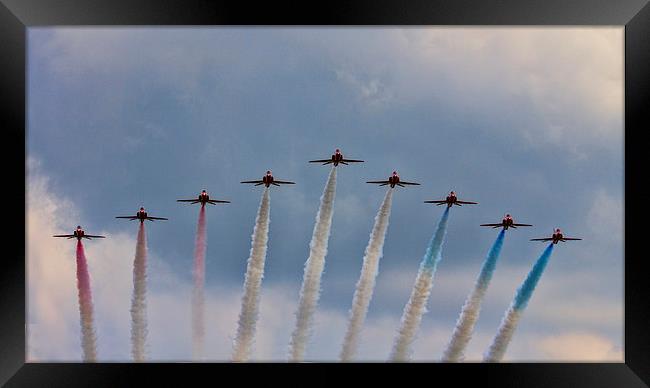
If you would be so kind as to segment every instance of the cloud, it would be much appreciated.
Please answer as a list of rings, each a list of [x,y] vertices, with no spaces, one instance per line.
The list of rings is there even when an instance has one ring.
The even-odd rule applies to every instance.
[[[596,190],[591,208],[586,217],[587,227],[593,234],[597,241],[605,245],[610,245],[620,246],[623,240],[624,232],[624,218],[623,203],[620,197],[614,195],[603,189]]]
[[[358,37],[348,30],[348,45],[328,58],[336,66],[345,66],[345,71],[337,70],[338,79],[356,88],[360,96],[373,96],[378,93],[395,108],[428,107],[433,111],[448,111],[472,118],[483,131],[503,133],[509,132],[519,136],[525,146],[535,148],[557,146],[569,151],[576,158],[585,159],[587,150],[595,148],[614,150],[622,145],[623,111],[623,28],[490,28],[435,28],[384,29],[373,34],[368,31]],[[392,64],[388,71],[386,63]]]
[[[622,349],[611,341],[599,335],[591,333],[572,332],[566,334],[547,336],[540,339],[536,346],[547,358],[559,361],[568,361],[575,362],[596,361],[600,362],[609,361],[623,362],[624,360]]]
[[[276,169],[279,176],[300,182],[295,188],[282,189],[272,200],[272,248],[262,291],[260,323],[253,359],[285,359],[308,241],[324,179],[303,162],[339,145],[367,163],[345,169],[336,199],[333,237],[324,277],[323,300],[307,357],[316,360],[337,360],[353,289],[378,198],[363,180],[379,178],[392,167],[436,190],[427,194],[417,190],[401,192],[363,337],[360,358],[386,360],[430,230],[430,217],[419,202],[454,186],[483,205],[456,213],[457,238],[450,239],[433,288],[430,306],[415,344],[414,359],[432,360],[440,355],[483,258],[488,241],[477,232],[477,219],[491,220],[493,206],[513,206],[508,210],[549,230],[553,219],[575,220],[566,230],[586,241],[563,245],[550,265],[512,343],[512,358],[550,357],[527,343],[543,335],[588,330],[619,344],[622,325],[622,250],[622,204],[615,187],[622,142],[622,108],[617,105],[622,67],[622,28],[465,28],[208,29],[30,29],[30,151],[49,163],[48,176],[30,160],[28,193],[29,353],[32,359],[80,359],[73,244],[47,237],[81,224],[91,231],[109,235],[108,240],[87,242],[101,360],[128,360],[134,230],[121,222],[97,227],[138,201],[175,221],[151,227],[149,281],[150,358],[155,359],[187,359],[191,353],[190,300],[191,237],[195,214],[184,208],[167,207],[171,198],[203,185],[234,205],[217,209],[210,231],[214,262],[209,263],[206,309],[207,357],[228,361],[240,304],[241,291],[257,193],[232,182],[255,177],[260,164]],[[525,240],[537,233],[521,229],[509,239],[467,354],[479,361],[516,289],[538,250]],[[546,206],[557,190],[574,202],[568,207]],[[76,169],[81,160],[87,169]]]
[[[81,354],[74,262],[74,244],[48,237],[54,234],[68,231],[82,219],[73,202],[56,193],[51,182],[42,172],[38,162],[29,160],[27,231],[28,289],[28,360],[33,361],[59,361],[80,360]],[[582,328],[616,331],[622,327],[622,308],[619,300],[598,298],[580,294],[602,281],[596,275],[588,273],[546,276],[524,317],[525,321],[513,341],[511,359],[566,360],[620,360],[620,342],[597,334],[570,331]],[[135,244],[134,233],[110,233],[107,239],[86,243],[93,292],[98,342],[98,359],[105,361],[130,360],[130,321],[129,312],[132,287],[132,264]],[[190,281],[184,281],[157,254],[155,247],[150,247],[148,300],[149,340],[148,353],[151,360],[188,360],[191,354]],[[455,317],[475,274],[465,269],[446,270],[443,265],[435,279],[430,306],[414,346],[413,360],[436,361],[451,333]],[[285,360],[297,299],[297,290],[280,284],[262,285],[260,317],[252,360]],[[208,360],[229,361],[242,290],[210,286],[206,288],[206,356]],[[498,269],[487,296],[482,318],[467,353],[467,361],[480,361],[483,348],[492,337],[493,325],[484,323],[491,311],[501,312],[510,301],[514,288],[528,268],[523,267]],[[336,360],[348,317],[344,311],[321,307],[316,316],[314,334],[308,347],[307,360]],[[362,334],[358,360],[381,361],[387,359],[400,317],[378,311],[375,302]],[[414,276],[414,270],[388,270],[380,275],[376,299],[390,302],[386,295],[397,295],[392,303],[405,304]],[[543,336],[539,334],[549,330],[558,334]],[[541,332],[537,327],[540,323],[545,326]],[[527,343],[529,350],[519,349]],[[568,300],[562,295],[573,295]],[[452,315],[443,313],[448,308]]]
[[[362,105],[372,107],[378,107],[390,103],[393,98],[393,96],[382,81],[377,78],[369,78],[363,79],[359,76],[345,70],[336,70],[335,73],[338,80],[350,88],[350,89],[355,95],[357,99]]]
[[[371,28],[301,29],[301,34],[282,28],[246,30],[227,28],[210,29],[74,28],[36,29],[30,34],[51,34],[44,49],[55,74],[72,82],[83,72],[99,77],[110,76],[115,90],[100,90],[109,100],[129,97],[119,93],[124,83],[156,79],[156,85],[174,89],[177,101],[191,107],[202,102],[195,97],[207,92],[206,85],[222,90],[229,90],[222,77],[236,80],[237,88],[246,88],[252,83],[263,92],[266,85],[259,82],[258,75],[264,72],[293,72],[316,65],[333,74],[338,82],[350,90],[362,107],[373,107],[372,112],[379,114],[380,108],[405,109],[428,106],[430,110],[461,114],[481,123],[482,131],[516,133],[527,147],[559,146],[582,160],[593,147],[612,150],[622,145],[623,111],[623,27],[475,27],[471,28],[431,27],[427,28]],[[268,55],[267,50],[277,42],[281,43],[276,50],[284,55]],[[234,56],[224,55],[237,47],[239,51],[236,63]],[[241,50],[242,41],[251,46],[250,50]],[[128,74],[141,74],[137,79],[126,78]]]
[[[149,72],[140,74],[141,80],[153,76],[163,85],[172,86],[178,90],[180,100],[187,100],[197,93],[200,86],[200,78],[204,63],[196,57],[197,52],[195,46],[183,44],[170,44],[168,39],[174,30],[129,28],[94,28],[74,27],[70,28],[42,29],[38,28],[31,31],[32,36],[43,34],[49,34],[43,49],[50,60],[49,65],[53,72],[67,82],[73,83],[79,79],[80,73],[92,74],[97,77],[110,77],[113,81],[116,90],[124,90],[120,85],[128,81],[132,71],[139,69],[149,63],[157,64],[148,68]],[[209,53],[202,53],[200,58],[214,57]],[[112,93],[108,90],[100,90],[102,94]],[[148,39],[158,34],[159,39]],[[142,50],[143,46],[148,49]]]
[[[76,343],[80,359],[82,354],[78,326],[79,314],[76,306],[77,300],[74,255],[74,244],[68,244],[62,248],[60,240],[51,238],[53,234],[68,232],[75,227],[75,213],[71,202],[52,196],[48,189],[48,180],[38,174],[40,167],[37,161],[30,159],[27,164],[29,177],[27,191],[28,204],[26,217],[27,229],[27,268],[28,278],[38,283],[33,286],[30,281],[27,295],[29,300],[28,307],[28,348],[35,358],[43,358],[46,354],[51,357],[60,357],[65,355],[65,346],[60,347],[50,342],[53,337],[69,347],[71,343]],[[67,318],[76,312],[77,321],[72,323]],[[40,332],[40,329],[47,326],[49,334]],[[30,260],[37,256],[39,260]],[[66,287],[67,283],[73,287]]]
[[[431,73],[441,72],[458,88],[463,87],[462,97],[467,105],[492,93],[498,103],[511,103],[518,99],[529,99],[540,114],[540,118],[547,118],[543,130],[552,129],[549,140],[556,143],[565,140],[562,135],[594,135],[594,131],[600,134],[620,137],[622,133],[623,73],[623,30],[618,28],[527,28],[438,28],[422,32],[418,30],[404,30],[409,42],[424,62],[433,65]],[[603,121],[607,124],[589,127],[577,121],[573,118],[588,119],[591,125]],[[515,105],[495,107],[506,112]],[[574,128],[568,124],[582,124]]]

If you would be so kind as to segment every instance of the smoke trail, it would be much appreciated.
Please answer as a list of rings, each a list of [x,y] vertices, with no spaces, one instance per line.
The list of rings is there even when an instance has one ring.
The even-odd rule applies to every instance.
[[[305,265],[303,281],[300,296],[298,311],[296,312],[297,322],[290,341],[290,361],[303,361],[305,350],[314,313],[319,299],[321,276],[324,268],[331,225],[336,187],[336,167],[332,167],[322,195],[310,246],[310,253]]]
[[[359,337],[373,292],[378,269],[379,260],[383,253],[383,246],[390,216],[393,189],[391,187],[387,192],[378,212],[375,218],[375,222],[364,255],[361,275],[357,283],[353,299],[348,326],[340,356],[341,361],[350,361],[356,351]]]
[[[134,286],[131,309],[130,309],[132,321],[131,332],[132,350],[132,354],[134,361],[144,361],[145,355],[145,347],[147,331],[146,302],[146,261],[147,257],[146,234],[144,225],[141,221],[138,232],[135,257],[134,261],[133,278]]]
[[[462,360],[464,350],[471,338],[474,327],[479,315],[482,301],[486,292],[495,269],[503,243],[506,230],[502,229],[498,235],[487,256],[484,261],[477,279],[474,288],[466,300],[463,306],[451,339],[442,357],[442,361],[449,362],[456,362]]]
[[[407,361],[410,347],[414,339],[420,324],[422,316],[426,311],[426,306],[433,283],[433,277],[436,271],[437,264],[441,259],[441,252],[447,228],[448,217],[450,208],[448,206],[445,210],[438,224],[437,228],[428,245],[423,258],[421,262],[419,271],[409,300],[404,309],[398,334],[395,339],[390,359],[393,361]]]
[[[205,207],[201,206],[199,214],[195,244],[193,276],[194,280],[194,285],[192,297],[192,327],[193,353],[194,359],[201,359],[203,356],[204,334],[204,289],[205,267],[205,258],[207,238],[206,231],[206,226]]]
[[[269,224],[269,212],[270,206],[269,189],[265,188],[260,204],[252,237],[252,244],[248,261],[244,285],[244,294],[242,298],[242,303],[232,357],[233,361],[247,361],[249,357],[255,333],[258,311],[261,284],[263,276],[267,247]]]
[[[553,249],[554,244],[550,243],[536,262],[524,281],[518,289],[516,293],[515,297],[505,315],[491,345],[484,355],[484,362],[499,362],[503,357],[521,316],[528,303],[537,284],[541,277],[548,262]]]
[[[83,352],[83,361],[88,362],[92,362],[96,361],[96,342],[93,318],[93,310],[92,295],[90,285],[90,277],[88,271],[87,262],[83,245],[80,239],[77,243],[76,253],[77,271],[77,280],[80,315],[81,335],[81,340]]]

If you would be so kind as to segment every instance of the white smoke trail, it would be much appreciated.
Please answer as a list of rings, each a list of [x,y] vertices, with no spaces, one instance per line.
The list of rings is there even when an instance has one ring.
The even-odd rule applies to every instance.
[[[505,230],[502,229],[490,250],[482,266],[474,286],[470,294],[467,298],[464,304],[449,343],[443,354],[442,362],[457,362],[463,360],[463,352],[470,340],[474,329],[475,324],[479,316],[482,302],[487,290],[496,267],[500,252],[503,245]]]
[[[426,305],[429,298],[433,283],[433,277],[436,271],[437,265],[441,258],[442,247],[446,233],[449,213],[449,208],[446,208],[439,222],[435,232],[428,245],[421,263],[410,298],[404,309],[398,333],[395,339],[392,351],[390,357],[391,361],[408,361],[409,350],[419,328],[423,314],[426,312]]]
[[[359,337],[373,292],[378,268],[379,260],[383,253],[383,246],[390,216],[393,189],[391,187],[387,192],[378,213],[375,218],[375,221],[365,253],[360,277],[357,283],[353,299],[348,326],[340,356],[341,361],[350,361],[355,354],[358,343]]]
[[[299,361],[303,360],[313,318],[320,294],[321,276],[324,268],[331,226],[336,187],[336,167],[332,167],[325,188],[321,197],[321,202],[317,215],[310,246],[310,253],[305,265],[303,282],[300,294],[299,306],[296,315],[297,319],[295,328],[292,334],[289,347],[289,357],[291,361]]]
[[[488,288],[475,286],[471,293],[467,298],[463,306],[451,339],[447,347],[444,352],[442,359],[443,362],[457,362],[462,360],[464,350],[469,342],[476,322],[480,312],[481,303]]]
[[[409,349],[412,342],[419,327],[423,315],[426,311],[426,306],[433,283],[433,270],[430,268],[422,268],[418,273],[409,301],[404,310],[399,330],[393,346],[392,353],[390,357],[391,361],[407,361]]]
[[[132,349],[132,354],[134,361],[140,362],[145,360],[145,347],[147,332],[146,301],[146,261],[147,257],[146,234],[144,225],[141,221],[138,232],[133,274],[134,287],[132,299],[132,305],[130,310],[132,319],[131,333]]]
[[[270,206],[269,189],[265,188],[260,204],[252,237],[252,245],[248,262],[244,285],[244,294],[242,298],[242,303],[232,357],[233,361],[247,361],[250,356],[251,349],[254,338],[259,307],[260,289],[263,276],[267,247],[269,224],[269,210]]]
[[[531,298],[538,283],[548,263],[553,250],[554,244],[550,243],[535,263],[526,278],[517,290],[514,298],[502,321],[498,330],[490,346],[484,355],[484,362],[497,362],[501,361],[503,357],[521,316]]]
[[[206,229],[207,229],[205,213],[205,207],[201,205],[197,227],[197,231],[195,243],[194,262],[193,274],[194,280],[194,285],[192,297],[192,323],[193,355],[194,359],[201,359],[203,356],[204,334],[204,298],[205,258],[207,238]]]
[[[498,332],[488,350],[484,356],[484,362],[497,362],[501,361],[510,342],[520,319],[522,311],[514,308],[511,306],[506,313],[499,327]]]
[[[90,285],[90,280],[84,248],[80,239],[77,243],[77,279],[80,316],[83,362],[96,362],[96,341],[93,317],[93,308],[92,295]]]

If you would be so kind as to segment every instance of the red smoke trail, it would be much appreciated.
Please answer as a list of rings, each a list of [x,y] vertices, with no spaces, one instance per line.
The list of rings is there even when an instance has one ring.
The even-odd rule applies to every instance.
[[[132,351],[132,355],[135,361],[144,361],[147,330],[146,311],[146,260],[147,256],[146,239],[146,234],[144,225],[141,221],[139,228],[137,238],[136,252],[134,262],[133,278],[134,286],[131,309],[132,325],[131,329]]]
[[[83,245],[80,239],[77,244],[76,254],[77,268],[77,279],[79,303],[82,347],[83,351],[83,360],[92,362],[96,360],[96,343],[93,319],[93,310],[92,295],[90,285],[90,277],[88,271],[87,262]]]
[[[201,206],[197,227],[197,233],[195,242],[194,263],[193,273],[194,283],[192,309],[192,322],[193,354],[195,359],[201,359],[203,355],[204,333],[204,299],[205,259],[206,247],[207,243],[205,210],[204,206]]]

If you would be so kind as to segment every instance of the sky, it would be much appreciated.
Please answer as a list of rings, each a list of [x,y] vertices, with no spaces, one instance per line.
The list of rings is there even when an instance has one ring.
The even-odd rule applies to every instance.
[[[206,262],[206,355],[209,360],[230,360],[254,221],[262,190],[239,181],[260,178],[269,168],[277,179],[296,181],[296,186],[272,187],[269,243],[252,361],[285,361],[315,217],[329,168],[307,163],[311,159],[328,158],[338,146],[346,157],[364,159],[366,163],[340,167],[331,233],[314,329],[306,353],[306,360],[336,362],[345,333],[347,317],[374,217],[386,189],[363,182],[385,178],[394,170],[420,186],[396,189],[383,255],[357,358],[361,361],[386,361],[421,260],[443,209],[422,203],[456,190],[459,198],[480,203],[451,210],[448,231],[429,302],[411,355],[414,361],[438,361],[451,335],[456,319],[497,231],[477,226],[482,223],[499,222],[506,212],[533,228],[509,230],[471,342],[466,351],[466,361],[480,361],[518,287],[545,246],[528,239],[550,235],[554,227],[585,240],[557,246],[503,361],[623,361],[623,196],[623,27],[607,27],[251,28],[85,28],[33,27],[28,29],[27,234],[28,361],[77,361],[81,356],[73,242],[49,237],[82,225],[88,233],[108,235],[107,239],[85,242],[91,277],[100,362],[130,360],[130,303],[137,224],[113,217],[132,214],[143,205],[151,215],[170,218],[168,222],[148,223],[148,360],[189,360],[191,356],[191,271],[198,207],[174,202],[207,189],[212,197],[233,202],[208,208],[208,242]]]

